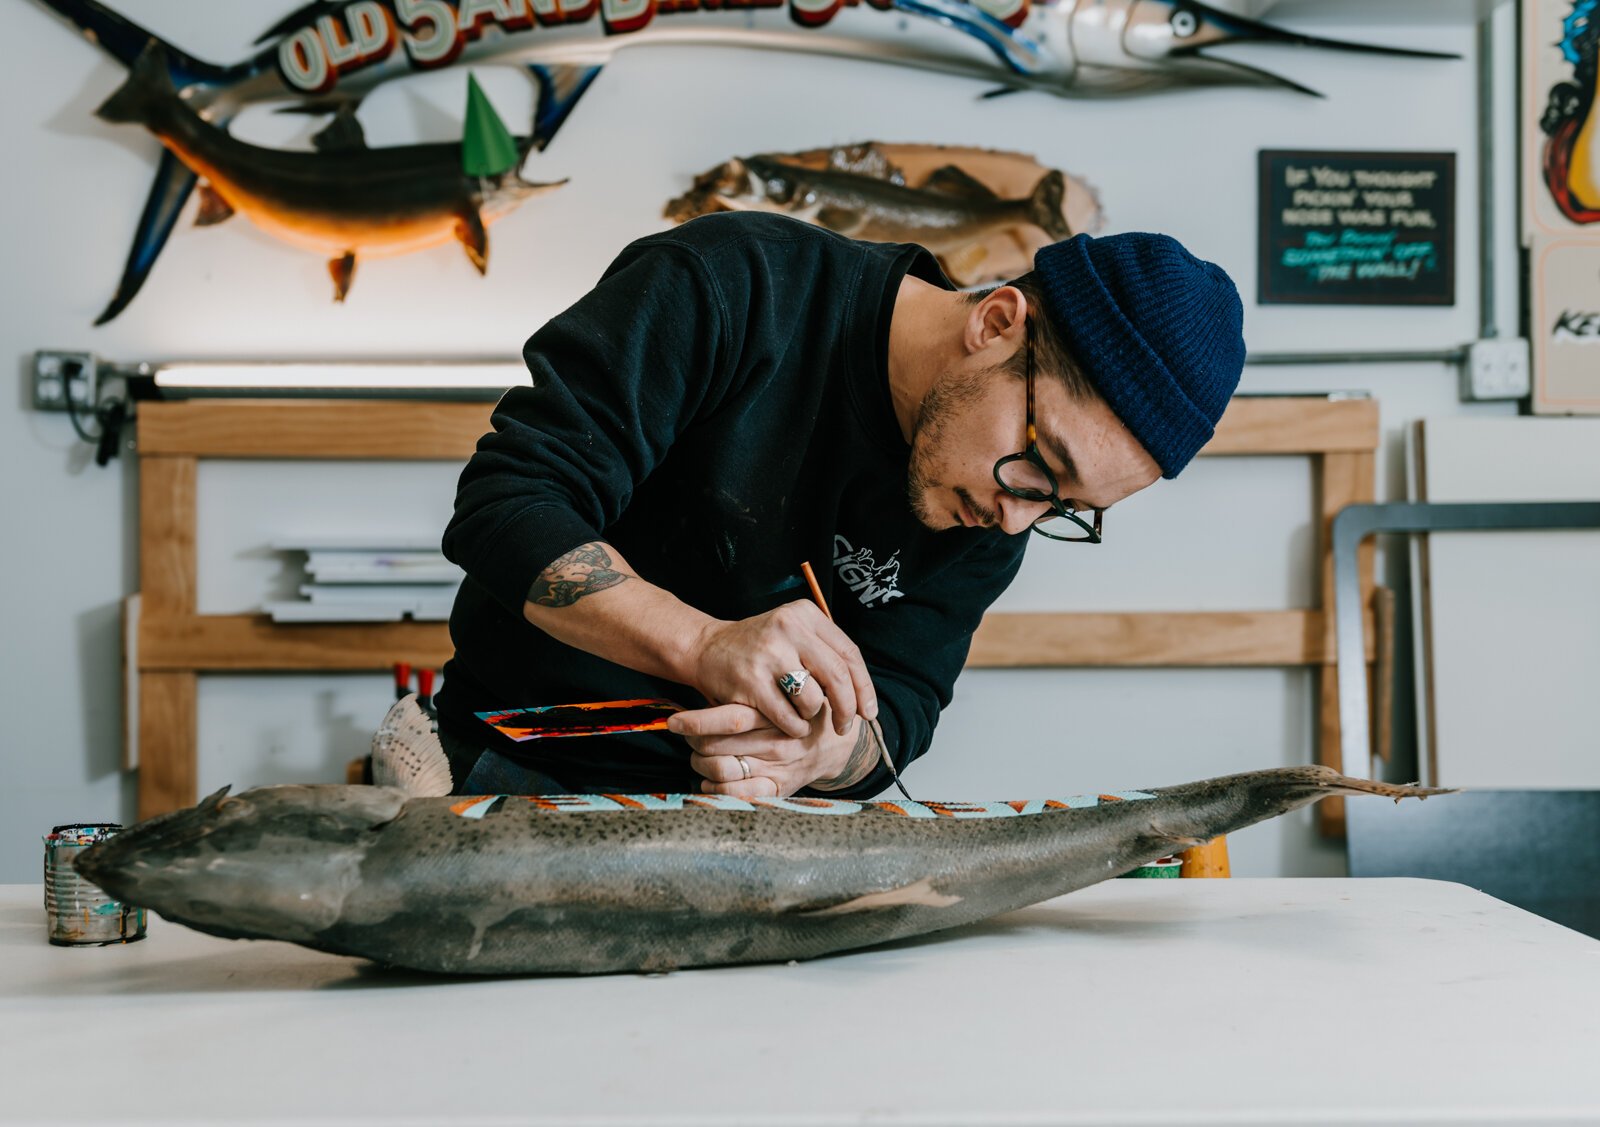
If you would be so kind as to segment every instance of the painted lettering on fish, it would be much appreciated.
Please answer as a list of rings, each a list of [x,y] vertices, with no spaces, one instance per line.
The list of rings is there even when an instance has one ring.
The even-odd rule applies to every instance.
[[[465,797],[451,803],[450,810],[458,816],[477,820],[506,809],[511,802],[524,802],[540,813],[584,813],[630,811],[680,811],[686,809],[705,809],[745,811],[770,810],[812,815],[835,816],[875,813],[914,819],[946,818],[959,820],[1005,818],[1041,814],[1049,811],[1090,808],[1107,803],[1156,799],[1156,795],[1142,791],[1130,790],[1063,798],[990,802],[924,801],[901,800],[868,802],[808,797],[742,797],[714,794],[604,794],[517,796],[502,795]]]
[[[336,14],[326,15],[284,37],[278,48],[278,68],[290,88],[308,94],[326,94],[345,75],[385,62],[402,42],[411,67],[420,71],[448,66],[457,60],[466,46],[490,33],[511,34],[542,27],[588,23],[598,14],[605,35],[624,35],[642,30],[659,15],[722,10],[787,8],[795,25],[813,29],[827,25],[845,8],[869,7],[886,13],[896,7],[895,0],[392,0],[392,9],[378,0],[357,0]],[[973,0],[974,7],[1010,28],[1021,27],[1029,15],[1032,0]]]

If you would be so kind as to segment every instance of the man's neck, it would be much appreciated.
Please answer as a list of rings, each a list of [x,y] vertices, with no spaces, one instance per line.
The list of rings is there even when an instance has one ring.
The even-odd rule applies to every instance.
[[[892,315],[888,355],[888,382],[893,407],[903,438],[909,443],[924,399],[939,374],[959,356],[960,320],[951,316],[951,305],[964,300],[960,296],[907,275],[901,282]]]

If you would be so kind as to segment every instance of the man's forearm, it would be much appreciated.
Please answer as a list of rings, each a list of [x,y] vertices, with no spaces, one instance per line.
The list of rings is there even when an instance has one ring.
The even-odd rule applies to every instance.
[[[522,612],[527,621],[562,642],[621,665],[680,683],[690,683],[695,642],[713,618],[687,605],[668,592],[639,578],[615,549],[599,541],[578,546],[550,563],[531,584]]]

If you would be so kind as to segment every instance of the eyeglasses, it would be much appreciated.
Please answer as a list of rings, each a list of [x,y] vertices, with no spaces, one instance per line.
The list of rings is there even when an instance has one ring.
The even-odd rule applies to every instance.
[[[996,482],[1009,494],[1025,501],[1048,503],[1052,509],[1032,522],[1031,531],[1055,540],[1098,544],[1102,542],[1102,509],[1094,509],[1092,526],[1060,499],[1058,481],[1038,450],[1034,404],[1034,349],[1032,325],[1026,326],[1026,432],[1027,446],[1023,451],[1000,458],[995,464],[993,472]]]

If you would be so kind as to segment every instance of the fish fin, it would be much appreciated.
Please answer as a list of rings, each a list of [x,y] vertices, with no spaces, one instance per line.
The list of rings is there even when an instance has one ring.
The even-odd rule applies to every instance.
[[[209,227],[223,222],[235,215],[235,210],[209,183],[200,183],[199,188],[200,201],[198,213],[195,220],[195,227]]]
[[[1031,221],[1055,240],[1062,240],[1071,236],[1072,232],[1064,217],[1063,210],[1065,198],[1065,178],[1059,170],[1052,170],[1039,181],[1030,196],[1028,206]]]
[[[461,242],[474,266],[480,274],[487,274],[488,250],[487,232],[477,207],[469,207],[458,215],[455,230],[456,237]]]
[[[354,251],[347,251],[342,257],[329,260],[328,268],[335,287],[335,302],[340,303],[345,301],[353,279],[357,259]]]
[[[1022,92],[1026,88],[1018,86],[1003,86],[991,89],[978,96],[982,100],[988,100]]]
[[[353,112],[363,104],[364,94],[349,95],[336,94],[330,97],[310,100],[283,105],[275,108],[273,112],[277,114],[307,116],[325,116],[337,113],[348,105]]]
[[[100,119],[112,124],[133,123],[142,124],[151,110],[165,98],[176,98],[177,94],[167,67],[165,52],[158,42],[152,38],[135,61],[125,82],[94,111]]]
[[[529,142],[533,149],[543,151],[553,138],[601,70],[599,65],[551,64],[535,64],[528,67],[536,83],[538,94],[532,132]]]
[[[993,201],[998,198],[996,193],[986,185],[955,165],[950,163],[934,171],[920,187],[924,190],[935,192],[956,198],[972,200]]]
[[[825,206],[816,209],[815,213],[806,217],[821,226],[840,234],[847,234],[858,229],[866,219],[859,210],[832,206]]]
[[[807,907],[800,910],[802,914],[810,916],[838,915],[904,906],[947,907],[960,903],[963,897],[941,893],[934,889],[928,877],[911,884],[892,889],[860,895],[845,901],[823,907]]]
[[[1039,66],[1039,48],[1033,41],[998,18],[965,0],[889,0],[891,9],[910,15],[923,17],[955,31],[964,33],[990,49],[1000,63],[1015,74],[1022,75],[1033,73]]]
[[[356,115],[356,102],[345,102],[338,106],[331,121],[311,138],[313,146],[320,152],[333,152],[359,150],[367,148],[364,131]]]
[[[197,175],[163,147],[155,177],[131,245],[120,282],[112,299],[94,322],[98,326],[115,319],[132,301],[142,287],[176,224],[197,180]]]

